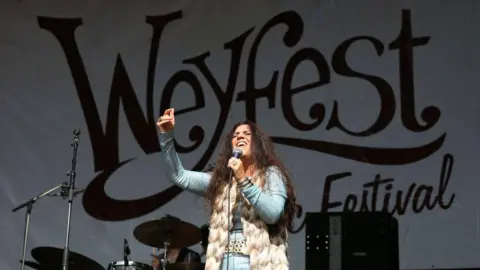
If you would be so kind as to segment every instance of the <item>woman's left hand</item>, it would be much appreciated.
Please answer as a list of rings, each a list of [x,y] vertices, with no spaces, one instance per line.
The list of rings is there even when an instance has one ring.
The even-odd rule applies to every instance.
[[[233,157],[228,161],[228,167],[232,169],[234,176],[235,180],[238,181],[244,178],[245,177],[245,173],[242,161],[240,159]]]

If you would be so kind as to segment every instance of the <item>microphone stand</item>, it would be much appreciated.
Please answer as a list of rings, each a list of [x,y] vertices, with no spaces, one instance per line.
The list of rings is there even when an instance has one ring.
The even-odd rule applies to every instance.
[[[69,266],[68,264],[69,254],[70,229],[71,225],[71,221],[72,205],[75,191],[76,161],[78,144],[79,140],[80,130],[75,129],[73,132],[74,135],[73,142],[71,145],[73,148],[73,152],[72,165],[71,169],[67,174],[70,178],[69,184],[68,189],[69,187],[68,198],[68,209],[66,234],[64,250],[63,255],[62,266],[62,270],[68,270]]]
[[[63,187],[64,185],[65,184],[60,184],[56,186],[23,203],[11,210],[14,212],[26,207],[26,212],[25,223],[23,241],[22,253],[21,266],[21,270],[24,270],[25,264],[26,249],[27,247],[28,235],[30,222],[30,218],[32,209],[35,202],[43,197],[48,195]]]
[[[227,207],[228,214],[227,217],[227,247],[230,243],[230,232],[231,234],[230,228],[231,210],[230,195],[230,191],[232,186],[233,176],[233,170],[230,170],[229,176],[228,183],[227,200],[228,198]],[[233,151],[232,156],[238,159],[243,155],[242,151],[237,149],[233,149]],[[228,257],[227,260],[226,266],[226,270],[229,270],[229,265],[230,257]]]
[[[233,176],[233,172],[231,169],[229,176],[228,189],[227,200],[228,198],[227,207],[228,214],[227,217],[227,247],[230,243],[230,228],[231,212],[230,191],[232,186]],[[226,270],[229,270],[229,262],[231,258],[229,257],[228,256],[226,266]]]

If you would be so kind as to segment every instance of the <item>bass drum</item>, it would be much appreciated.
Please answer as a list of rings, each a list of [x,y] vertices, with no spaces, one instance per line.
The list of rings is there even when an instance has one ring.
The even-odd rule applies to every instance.
[[[147,264],[142,263],[133,261],[126,261],[126,265],[124,260],[120,261],[116,261],[109,264],[107,270],[154,270],[152,266]]]

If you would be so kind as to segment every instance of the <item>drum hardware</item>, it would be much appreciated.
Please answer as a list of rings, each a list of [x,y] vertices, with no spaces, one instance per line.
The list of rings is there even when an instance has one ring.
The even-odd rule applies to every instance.
[[[70,178],[69,183],[65,182],[52,188],[25,202],[21,204],[11,211],[14,212],[26,207],[26,213],[24,229],[21,264],[21,270],[24,270],[25,266],[25,258],[28,239],[28,235],[30,222],[31,213],[34,203],[38,200],[60,189],[61,191],[59,196],[66,198],[68,197],[68,204],[67,225],[64,252],[62,263],[62,270],[68,270],[68,256],[69,248],[70,226],[73,199],[76,194],[83,192],[83,189],[75,189],[75,170],[77,151],[79,139],[80,131],[75,129],[73,132],[74,134],[73,142],[71,145],[73,148],[73,152],[72,165],[71,169],[67,174]]]
[[[126,261],[122,260],[120,261],[116,261],[112,262],[108,265],[107,270],[153,270],[153,267],[147,264],[129,260],[130,261]]]
[[[180,220],[180,219],[168,215],[158,220],[154,220],[145,222],[137,226],[134,230],[134,237],[140,242],[150,247],[163,248],[179,248],[191,246],[200,242],[202,238],[200,229],[194,225]]]
[[[167,257],[168,251],[168,247],[170,244],[170,242],[169,241],[165,241],[164,244],[164,254],[163,258],[160,262],[165,270],[166,268],[166,267],[168,263]],[[171,239],[171,233],[170,230],[167,234],[166,239]]]
[[[151,256],[153,257],[160,262],[159,266],[161,267],[157,268],[153,268],[153,270],[204,270],[205,268],[205,263],[197,262],[192,262],[191,259],[190,254],[186,256],[188,256],[186,262],[169,263],[169,262],[160,256],[159,256],[152,254]],[[163,261],[167,261],[167,263],[160,263]],[[154,254],[155,252],[155,247],[154,249]]]
[[[157,258],[162,269],[177,269],[181,270],[186,269],[205,269],[200,263],[187,262],[183,263],[168,263],[168,254],[171,249],[183,248],[194,245],[202,241],[202,231],[194,225],[183,221],[170,215],[167,215],[158,220],[147,221],[137,226],[134,230],[134,235],[137,240],[145,245],[153,247],[155,252],[155,248],[160,249],[164,249],[163,254],[160,258],[154,254],[153,257]]]
[[[154,270],[152,266],[150,265],[135,261],[131,260],[129,257],[131,254],[130,248],[127,239],[125,238],[123,242],[123,260],[118,261],[114,261],[109,264],[107,268],[107,270]]]
[[[129,260],[128,257],[130,254],[131,253],[130,250],[127,239],[124,239],[123,256],[124,259],[124,263],[126,266]]]

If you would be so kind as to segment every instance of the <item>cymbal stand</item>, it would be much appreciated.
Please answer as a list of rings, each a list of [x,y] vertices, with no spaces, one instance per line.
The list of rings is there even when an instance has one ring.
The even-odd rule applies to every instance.
[[[167,267],[168,262],[167,258],[168,254],[167,255],[168,251],[168,246],[171,244],[167,241],[165,241],[164,244],[164,255],[162,261],[163,268],[166,269]]]
[[[162,260],[161,261],[162,264],[164,269],[166,269],[169,263],[167,259],[169,247],[172,234],[170,225],[167,225],[166,232],[166,238],[164,242],[164,255]],[[162,218],[162,220],[166,220],[173,218],[169,215],[166,215],[166,216]]]
[[[29,200],[28,201],[21,204],[12,210],[12,212],[15,212],[22,208],[26,207],[26,212],[25,223],[23,241],[22,253],[21,266],[21,270],[24,270],[25,266],[25,260],[29,229],[31,212],[33,207],[33,205],[37,200],[54,192],[59,189],[63,188],[65,184],[66,183],[62,183],[48,190]]]

